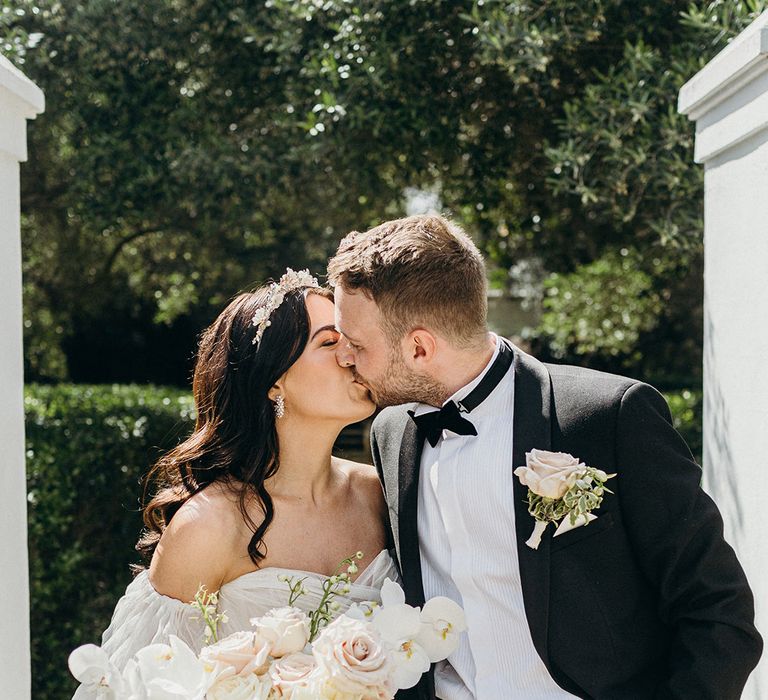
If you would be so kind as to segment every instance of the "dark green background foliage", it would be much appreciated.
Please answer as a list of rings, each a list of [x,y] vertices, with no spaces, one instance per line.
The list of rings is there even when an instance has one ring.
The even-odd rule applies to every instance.
[[[404,213],[408,187],[436,192],[444,209],[469,228],[491,260],[494,285],[519,287],[524,272],[535,290],[548,279],[544,322],[532,335],[538,355],[568,359],[669,384],[671,376],[699,380],[701,325],[702,176],[692,161],[693,125],[676,112],[677,91],[686,81],[766,6],[765,0],[542,0],[535,2],[492,0],[329,0],[325,2],[169,0],[159,2],[0,0],[0,47],[47,92],[47,110],[30,127],[30,161],[23,170],[23,225],[27,376],[38,380],[185,382],[196,333],[235,291],[291,266],[321,271],[342,234]],[[597,274],[615,280],[603,295],[579,296]]]
[[[33,697],[37,700],[60,700],[71,695],[76,687],[65,666],[68,655],[78,644],[99,643],[115,604],[131,579],[129,565],[139,560],[133,548],[141,528],[139,480],[151,463],[192,428],[192,398],[187,392],[154,386],[28,385],[26,392],[28,487],[33,683]],[[700,452],[700,396],[685,392],[667,395],[679,431],[685,436],[695,453]]]
[[[65,665],[69,652],[82,643],[98,643],[116,602],[131,579],[128,566],[139,561],[133,548],[141,528],[139,479],[159,454],[159,447],[167,448],[191,428],[193,404],[188,392],[149,386],[28,386],[26,391],[26,418],[33,683],[33,697],[40,700],[59,700],[71,697],[75,687]]]

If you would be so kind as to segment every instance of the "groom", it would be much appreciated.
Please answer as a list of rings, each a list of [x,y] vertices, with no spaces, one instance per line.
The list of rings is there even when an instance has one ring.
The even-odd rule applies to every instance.
[[[482,256],[465,232],[440,216],[415,216],[385,223],[367,232],[348,234],[329,264],[329,281],[335,286],[340,365],[349,366],[383,408],[372,428],[372,452],[384,486],[393,536],[408,602],[415,606],[436,595],[449,596],[464,607],[469,625],[458,650],[444,663],[436,665],[406,697],[494,700],[689,698],[719,700],[738,698],[762,651],[762,641],[754,626],[753,596],[734,552],[724,539],[721,515],[700,486],[701,470],[672,426],[666,401],[650,386],[630,379],[571,366],[543,364],[486,330],[486,274]],[[555,536],[555,526],[548,526],[537,549],[526,545],[535,525],[527,507],[528,490],[513,473],[533,450],[565,453],[614,476],[593,521]],[[536,453],[555,467],[558,456]]]

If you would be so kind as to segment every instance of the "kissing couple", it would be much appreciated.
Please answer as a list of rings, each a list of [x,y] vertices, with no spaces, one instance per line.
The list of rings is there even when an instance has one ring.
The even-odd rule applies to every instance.
[[[572,366],[542,363],[487,329],[487,286],[484,259],[466,232],[442,216],[426,215],[401,219],[346,236],[328,266],[329,287],[320,286],[308,272],[288,271],[280,281],[235,298],[201,337],[194,375],[197,422],[192,434],[158,461],[147,477],[155,489],[143,512],[146,526],[137,546],[147,562],[118,603],[101,645],[118,669],[140,648],[176,636],[199,651],[203,624],[188,604],[202,585],[217,592],[223,635],[248,629],[250,619],[286,604],[286,577],[302,577],[305,596],[295,605],[311,607],[321,599],[323,582],[350,553],[363,553],[336,607],[339,615],[354,603],[379,600],[385,578],[401,582],[407,604],[419,606],[434,596],[446,596],[464,608],[467,626],[455,651],[396,697],[445,700],[664,699],[738,699],[763,647],[755,626],[753,595],[733,550],[723,538],[723,522],[715,504],[700,487],[702,472],[673,426],[666,402],[653,387],[632,379]],[[370,432],[374,467],[334,457],[331,450],[342,428],[371,416],[380,407]]]

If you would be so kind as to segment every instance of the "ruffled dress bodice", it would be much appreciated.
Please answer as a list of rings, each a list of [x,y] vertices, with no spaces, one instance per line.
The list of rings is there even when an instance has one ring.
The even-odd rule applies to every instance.
[[[176,635],[197,653],[203,645],[204,624],[199,617],[199,612],[188,604],[158,593],[152,586],[146,569],[132,581],[117,604],[110,624],[102,638],[102,647],[116,667],[122,670],[136,651],[149,644],[167,643],[170,635]],[[218,612],[226,614],[227,621],[219,625],[219,638],[251,628],[250,619],[263,615],[272,609],[287,606],[289,596],[288,586],[280,577],[287,575],[304,579],[303,585],[306,591],[293,605],[307,612],[317,608],[323,595],[322,583],[327,577],[313,572],[267,567],[243,575],[223,585],[219,591]],[[338,614],[345,612],[352,604],[368,601],[381,602],[380,589],[387,577],[398,582],[399,578],[394,561],[387,550],[382,550],[354,580],[348,595],[335,595],[334,600],[340,604]]]

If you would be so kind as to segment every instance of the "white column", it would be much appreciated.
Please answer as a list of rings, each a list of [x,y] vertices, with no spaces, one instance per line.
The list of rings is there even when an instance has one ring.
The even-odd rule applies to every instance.
[[[696,122],[695,161],[704,165],[705,334],[704,339],[704,485],[723,511],[727,540],[734,546],[755,593],[758,630],[768,639],[768,442],[768,12],[764,13],[680,90],[678,110]],[[756,700],[768,698],[768,662],[764,657],[748,684],[744,697]]]
[[[5,671],[0,672],[3,697],[25,699],[31,695],[28,562],[23,395],[21,251],[20,228],[19,163],[26,160],[26,120],[33,118],[44,110],[44,94],[5,58],[0,55],[0,446],[0,589],[6,602],[5,609],[0,616],[0,656]]]

